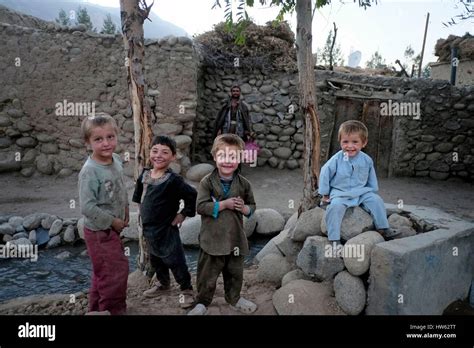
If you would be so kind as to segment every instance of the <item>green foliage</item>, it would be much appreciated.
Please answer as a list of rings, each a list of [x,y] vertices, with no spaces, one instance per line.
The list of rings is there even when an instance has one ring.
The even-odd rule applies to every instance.
[[[86,8],[83,8],[79,6],[77,12],[77,18],[76,20],[77,24],[84,24],[86,27],[88,31],[96,31],[95,27],[94,29],[89,15]]]
[[[112,20],[110,13],[109,15],[108,13],[105,20],[104,18],[103,26],[101,32],[103,34],[115,34],[117,30],[116,26]]]
[[[56,23],[61,24],[59,25],[69,26],[71,23],[69,18],[65,11],[61,8],[58,15],[58,18],[55,19]]]
[[[244,31],[249,22],[249,17],[245,6],[252,7],[256,4],[254,0],[238,0],[236,15],[237,22],[234,24],[234,15],[232,9],[232,0],[214,0],[213,9],[217,7],[221,8],[221,1],[225,2],[224,16],[228,32],[235,30],[236,37],[235,42],[236,44],[243,45],[245,41]],[[275,6],[281,8],[273,24],[283,21],[285,14],[290,14],[295,10],[296,4],[296,0],[259,0],[260,5]],[[354,2],[358,2],[359,6],[365,8],[370,7],[373,1],[376,5],[378,0],[353,0]],[[331,3],[331,0],[315,0],[315,8],[320,8]]]
[[[328,65],[330,64],[330,52],[332,44],[334,33],[332,29],[328,35],[323,49],[317,49],[317,64]],[[334,66],[343,66],[344,62],[341,51],[340,45],[335,43],[332,54],[332,60]]]
[[[387,67],[385,61],[382,57],[378,51],[376,51],[372,56],[370,60],[366,62],[366,66],[367,68],[376,69],[385,68]]]

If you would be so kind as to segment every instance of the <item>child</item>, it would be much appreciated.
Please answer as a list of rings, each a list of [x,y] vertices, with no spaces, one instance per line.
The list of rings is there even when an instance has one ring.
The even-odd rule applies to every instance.
[[[191,306],[194,301],[190,275],[186,262],[185,256],[178,229],[187,216],[191,217],[195,215],[196,198],[197,194],[195,189],[184,182],[183,178],[169,168],[170,163],[175,160],[176,152],[176,142],[167,136],[156,136],[151,143],[150,160],[153,168],[145,168],[137,181],[132,201],[138,203],[143,233],[149,245],[150,255],[150,262],[155,271],[158,283],[143,293],[145,297],[155,297],[170,288],[170,277],[169,270],[171,270],[183,293],[184,298],[180,298],[180,303],[183,308]],[[179,213],[180,199],[184,200],[184,209]],[[145,193],[142,201],[142,192]]]
[[[85,118],[82,123],[82,133],[85,141],[92,149],[92,155],[88,158],[79,174],[79,192],[81,212],[84,216],[84,237],[92,264],[92,282],[89,297],[89,312],[103,312],[108,311],[113,315],[125,314],[126,308],[126,293],[129,268],[127,259],[124,254],[124,248],[119,236],[122,229],[128,225],[129,217],[128,198],[122,175],[122,163],[119,156],[113,152],[117,145],[118,128],[114,119],[109,115],[101,113]]]
[[[238,165],[237,159],[244,148],[244,142],[240,137],[234,134],[222,134],[215,139],[211,152],[216,163],[217,168],[201,180],[198,191],[197,206],[197,211],[201,216],[202,221],[199,239],[200,245],[200,251],[198,260],[197,281],[198,294],[195,308],[188,313],[188,315],[202,315],[207,313],[207,308],[210,304],[214,295],[218,276],[222,272],[224,281],[225,299],[234,309],[246,313],[252,313],[257,309],[256,305],[240,296],[243,280],[244,256],[248,254],[249,250],[246,236],[243,229],[243,215],[250,217],[256,208],[251,186],[248,180],[236,172]]]
[[[342,221],[347,208],[361,205],[364,209],[370,212],[377,230],[386,239],[390,239],[400,234],[390,229],[383,200],[375,193],[379,190],[372,158],[360,150],[367,145],[368,137],[368,131],[365,125],[358,121],[351,120],[342,123],[339,129],[338,137],[342,150],[332,156],[322,168],[320,174],[319,193],[323,196],[322,203],[330,203],[326,211],[326,223],[328,231],[328,240],[340,245],[340,230]]]

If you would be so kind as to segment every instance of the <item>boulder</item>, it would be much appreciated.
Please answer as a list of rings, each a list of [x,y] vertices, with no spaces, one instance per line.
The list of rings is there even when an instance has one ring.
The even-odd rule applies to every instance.
[[[19,246],[21,245],[24,246],[28,246],[32,245],[31,241],[27,238],[23,237],[22,238],[14,239],[8,242],[8,244]]]
[[[346,271],[343,271],[336,275],[334,282],[334,289],[336,301],[341,309],[346,313],[350,315],[357,315],[362,312],[365,307],[367,297],[365,288],[362,280]]]
[[[25,217],[23,221],[23,226],[25,229],[26,230],[31,230],[36,229],[41,226],[41,222],[44,216],[42,215],[44,214],[35,213],[37,214],[31,214]]]
[[[284,286],[289,283],[295,280],[302,279],[307,280],[311,280],[311,278],[304,273],[301,269],[297,269],[293,270],[284,275],[281,281],[281,286]]]
[[[8,223],[2,223],[4,224],[0,224],[0,234],[7,235],[11,235],[15,234],[15,230],[16,231],[15,227]]]
[[[292,264],[296,262],[296,259],[299,253],[302,248],[303,244],[302,242],[296,242],[290,238],[290,230],[284,230],[272,239],[276,246],[287,259]]]
[[[291,237],[294,241],[299,242],[304,242],[308,236],[322,235],[321,230],[321,222],[324,218],[325,214],[324,210],[318,207],[304,212],[303,212],[297,220],[294,228],[291,233]]]
[[[200,214],[190,218],[186,218],[183,223],[180,229],[180,237],[182,241],[183,245],[191,247],[199,247],[199,235],[201,227],[201,218]]]
[[[331,280],[334,276],[336,274],[344,269],[344,263],[342,258],[337,255],[332,255],[332,247],[327,238],[319,236],[310,236],[305,241],[303,247],[298,255],[296,263],[308,276],[314,276],[320,280]]]
[[[52,237],[53,237],[59,234],[61,231],[63,227],[63,223],[61,219],[56,219],[51,226],[50,230],[49,231],[49,236]]]
[[[287,229],[291,231],[295,226],[298,219],[298,212],[295,212],[286,222],[286,223],[283,229],[285,230]]]
[[[61,245],[61,237],[58,235],[56,235],[50,239],[47,244],[47,248],[50,249],[50,248],[54,248]]]
[[[269,254],[262,258],[258,266],[257,277],[258,281],[264,281],[276,284],[278,286],[280,286],[283,276],[291,270],[291,265],[284,256],[276,254]]]
[[[37,240],[36,234],[36,230],[31,230],[29,233],[28,239],[29,239],[32,244],[36,244]]]
[[[254,260],[253,259],[254,264],[259,264],[260,261],[267,255],[272,254],[276,254],[282,256],[284,256],[275,244],[274,240],[273,239],[269,241],[268,241],[262,249],[255,255]]]
[[[280,232],[283,228],[285,224],[285,220],[280,213],[273,209],[266,208],[264,209],[257,209],[255,212],[257,223],[256,232],[260,234],[266,235],[273,234]]]
[[[23,217],[18,216],[14,216],[8,219],[8,223],[14,227],[15,229],[16,230],[18,226],[21,226],[23,229],[23,221],[24,221]]]
[[[346,241],[350,239],[363,232],[374,229],[372,217],[366,211],[359,207],[352,207],[347,209],[342,222],[341,229],[341,239]],[[325,218],[321,219],[321,230],[324,235],[327,235],[327,230]]]
[[[391,228],[401,233],[401,234],[395,237],[395,239],[405,238],[406,237],[410,237],[416,235],[416,231],[413,227],[413,224],[410,219],[401,215],[397,214],[393,214],[389,216],[388,221]]]
[[[64,233],[63,238],[64,242],[69,243],[73,243],[75,240],[75,229],[74,225],[68,225]]]
[[[283,286],[275,292],[272,299],[274,307],[279,315],[344,315],[344,313],[338,306],[334,297],[331,296],[332,292],[332,287],[330,282],[325,282],[319,283],[301,279],[290,282]]]
[[[379,243],[384,242],[384,238],[376,231],[367,231],[348,240],[344,246],[344,256],[343,254],[344,265],[351,274],[357,276],[364,274],[370,269],[370,258],[371,252],[374,246]]]
[[[248,218],[244,216],[243,221],[243,225],[245,234],[248,239],[254,232],[256,228],[257,223],[257,219],[254,213],[250,216],[250,218]]]
[[[214,166],[206,163],[202,163],[193,166],[189,168],[186,174],[187,179],[192,181],[199,182],[201,181],[203,177],[210,173],[214,170]]]
[[[49,215],[47,216],[41,220],[41,227],[43,227],[45,229],[50,229],[54,221],[58,219],[58,217],[54,215]]]

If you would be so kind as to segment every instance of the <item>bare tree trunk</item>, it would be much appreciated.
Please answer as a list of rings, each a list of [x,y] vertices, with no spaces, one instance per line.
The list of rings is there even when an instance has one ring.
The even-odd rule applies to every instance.
[[[332,72],[333,70],[333,51],[336,39],[337,33],[337,28],[335,22],[333,22],[334,29],[334,33],[332,43],[330,50],[330,55],[329,53],[330,59],[330,61],[329,68]]]
[[[135,147],[135,163],[134,176],[136,181],[144,166],[148,165],[149,159],[149,154],[148,150],[151,143],[151,138],[152,134],[151,127],[151,109],[145,96],[146,89],[144,69],[144,39],[143,24],[148,15],[152,5],[147,7],[145,0],[120,0],[122,30],[126,55],[126,60],[125,64],[128,70],[128,83],[130,98],[133,112]],[[139,255],[137,268],[149,275],[150,266],[148,248],[140,223],[137,226],[139,233]]]
[[[299,77],[300,99],[300,106],[305,118],[304,139],[304,164],[303,169],[304,177],[303,198],[298,211],[299,215],[303,212],[313,208],[319,204],[319,200],[315,194],[315,191],[318,187],[318,183],[320,168],[320,125],[319,118],[316,112],[316,93],[314,67],[312,52],[312,19],[311,0],[296,0],[297,26],[296,40],[297,52],[297,60]]]

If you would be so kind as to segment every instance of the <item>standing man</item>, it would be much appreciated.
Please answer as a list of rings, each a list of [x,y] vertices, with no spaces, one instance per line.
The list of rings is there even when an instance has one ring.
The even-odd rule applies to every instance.
[[[222,107],[217,116],[213,137],[215,139],[217,135],[229,133],[238,135],[244,142],[251,139],[251,130],[249,118],[249,111],[246,105],[240,101],[241,88],[237,85],[231,87],[231,97],[227,103]]]

